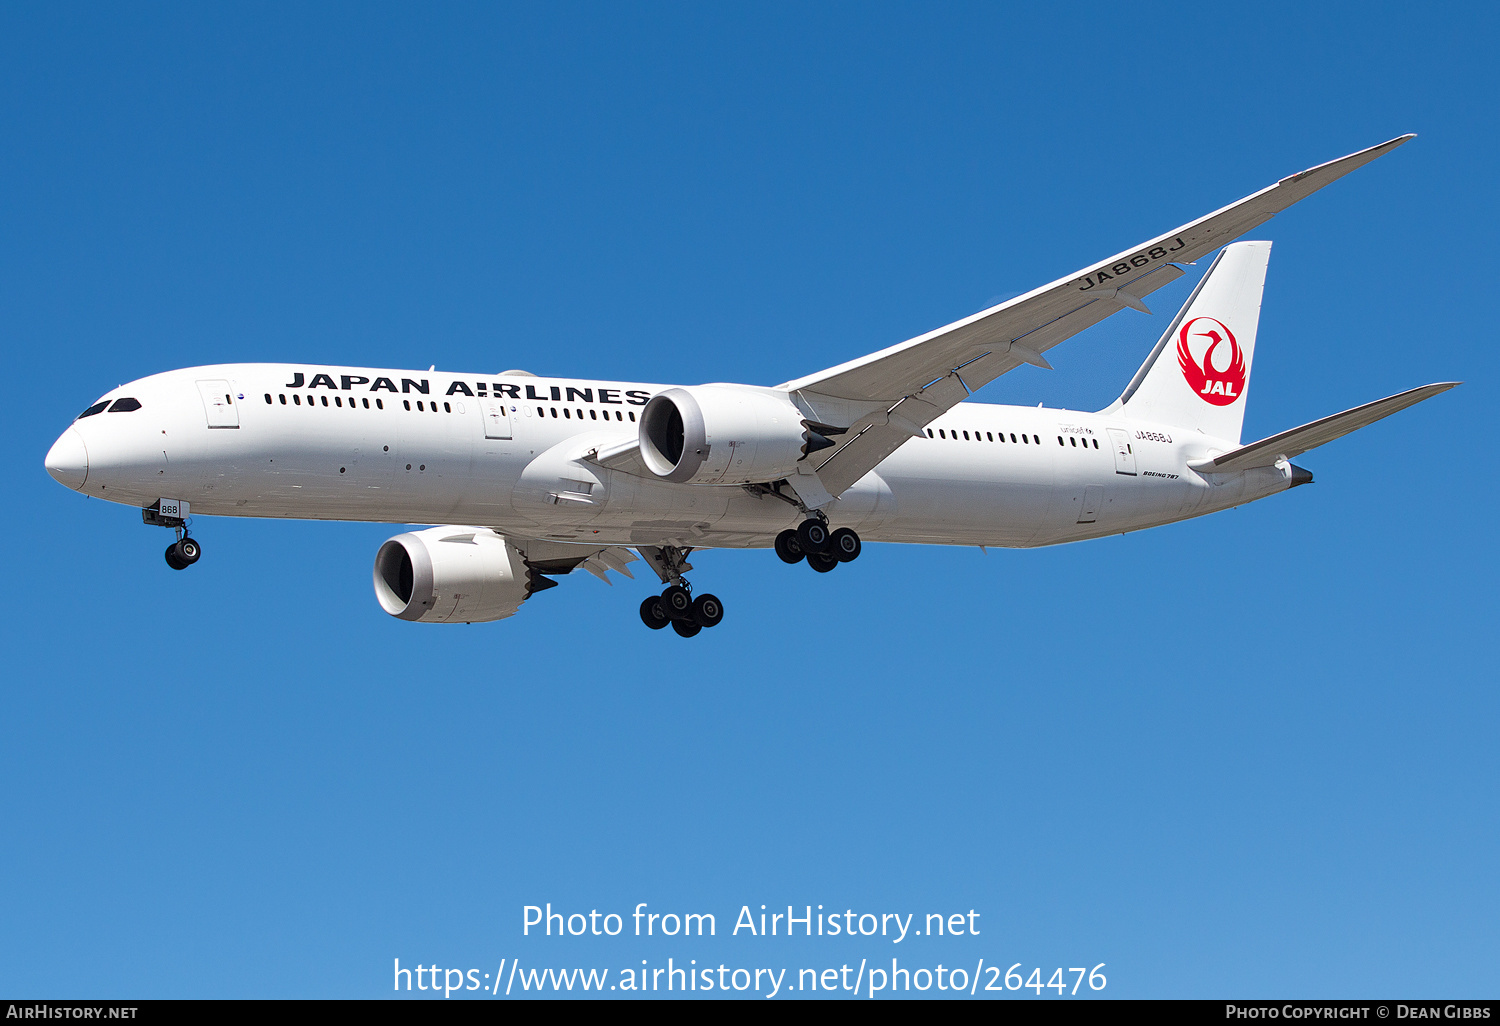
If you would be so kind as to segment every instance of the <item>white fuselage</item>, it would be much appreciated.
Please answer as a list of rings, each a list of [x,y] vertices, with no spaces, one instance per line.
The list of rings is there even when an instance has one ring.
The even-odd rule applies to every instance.
[[[639,411],[664,385],[568,379],[266,364],[197,367],[145,377],[108,393],[139,400],[138,411],[97,413],[74,422],[88,461],[78,491],[142,508],[165,496],[189,502],[193,514],[485,526],[512,537],[617,545],[678,544],[699,547],[761,547],[803,518],[795,506],[745,487],[673,484],[643,468],[609,469],[585,457],[637,437]],[[1234,448],[1237,443],[1123,416],[965,402],[930,424],[931,438],[911,439],[824,510],[833,525],[853,528],[869,541],[1028,547],[1068,542],[1148,527],[1215,511],[1284,490],[1293,477],[1286,463],[1233,475],[1199,475],[1186,465]]]

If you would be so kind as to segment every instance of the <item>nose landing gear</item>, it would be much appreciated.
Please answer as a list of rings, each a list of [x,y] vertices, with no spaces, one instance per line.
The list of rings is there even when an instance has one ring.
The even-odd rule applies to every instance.
[[[146,525],[169,528],[176,532],[176,541],[165,550],[165,561],[173,570],[182,570],[197,562],[201,556],[201,545],[190,537],[187,523],[188,503],[167,499],[161,499],[149,506],[142,509],[142,520]]]
[[[197,541],[184,535],[166,548],[165,559],[168,565],[175,570],[181,570],[197,562],[201,555],[201,547]]]
[[[857,533],[848,527],[830,531],[824,520],[810,517],[796,528],[782,531],[775,539],[774,548],[778,557],[788,564],[795,564],[805,559],[815,572],[827,573],[843,562],[850,562],[859,557],[862,550],[862,543]]]

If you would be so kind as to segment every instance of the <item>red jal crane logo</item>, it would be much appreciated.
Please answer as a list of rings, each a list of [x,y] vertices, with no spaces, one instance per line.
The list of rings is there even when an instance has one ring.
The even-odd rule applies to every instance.
[[[1211,317],[1196,317],[1185,323],[1180,330],[1177,351],[1180,366],[1186,382],[1200,398],[1213,405],[1226,406],[1237,400],[1243,393],[1247,375],[1244,357],[1232,333],[1223,322]],[[1200,363],[1194,357],[1188,340],[1193,337],[1205,339],[1209,342]],[[1219,360],[1227,364],[1222,370],[1217,368],[1214,357],[1224,343],[1228,343],[1228,358]]]

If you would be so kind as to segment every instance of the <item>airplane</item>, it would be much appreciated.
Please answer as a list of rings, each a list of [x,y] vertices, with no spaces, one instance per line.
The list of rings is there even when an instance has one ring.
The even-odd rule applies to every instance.
[[[1288,177],[1224,208],[1047,285],[890,348],[772,387],[727,383],[676,385],[536,376],[520,369],[488,374],[282,364],[225,364],[158,373],[120,386],[86,407],[44,458],[51,477],[85,495],[141,508],[144,523],[175,531],[165,562],[178,571],[197,562],[203,549],[188,528],[193,515],[340,520],[432,526],[391,537],[376,552],[372,579],[379,605],[395,618],[424,623],[487,622],[513,616],[527,599],[579,567],[607,582],[642,558],[666,588],[639,606],[645,626],[691,637],[722,622],[723,605],[716,596],[691,590],[689,554],[699,548],[772,548],[781,560],[825,573],[860,556],[863,541],[993,547],[1037,547],[1124,533],[1212,513],[1307,484],[1313,476],[1291,459],[1459,384],[1431,383],[1248,443],[1240,440],[1271,242],[1235,240],[1308,195],[1411,139],[1405,135]],[[1098,413],[967,402],[972,392],[1022,364],[1051,369],[1043,353],[1119,310],[1150,312],[1144,299],[1214,251],[1213,262],[1119,398]]]

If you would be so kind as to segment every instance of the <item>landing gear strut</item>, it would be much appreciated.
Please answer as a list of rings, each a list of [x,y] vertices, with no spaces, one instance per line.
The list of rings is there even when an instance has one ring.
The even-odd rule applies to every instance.
[[[826,522],[820,518],[808,518],[796,528],[783,531],[775,538],[774,548],[779,558],[790,565],[800,562],[805,558],[811,568],[819,573],[828,573],[841,562],[851,562],[859,556],[862,550],[862,543],[857,533],[850,528],[841,528],[830,532]]]
[[[162,499],[142,510],[143,522],[148,525],[169,528],[176,532],[176,541],[167,547],[164,556],[167,563],[173,570],[182,570],[197,562],[201,556],[201,545],[189,535],[186,516],[189,505],[174,500]]]
[[[640,605],[640,617],[649,629],[660,630],[670,625],[680,637],[693,637],[703,629],[717,626],[723,618],[723,605],[713,594],[703,594],[694,598],[684,574],[692,567],[686,561],[687,550],[676,546],[644,547],[640,550],[667,586],[659,596],[650,596]]]

